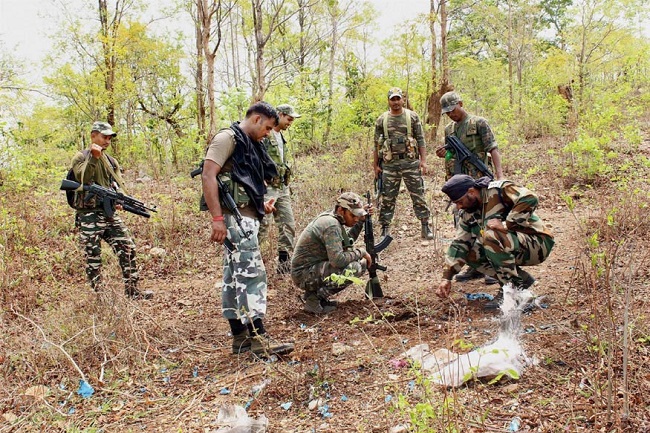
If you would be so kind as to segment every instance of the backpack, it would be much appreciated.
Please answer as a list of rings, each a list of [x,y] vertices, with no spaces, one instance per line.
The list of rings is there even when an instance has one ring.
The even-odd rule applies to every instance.
[[[69,206],[74,209],[78,209],[75,205],[75,195],[76,191],[72,190],[65,190],[66,198]],[[65,179],[80,183],[77,179],[74,174],[73,168],[70,168]],[[113,170],[117,170],[117,164],[115,160],[110,155],[106,155],[113,169]],[[88,159],[90,152],[89,148],[82,151],[84,159]]]

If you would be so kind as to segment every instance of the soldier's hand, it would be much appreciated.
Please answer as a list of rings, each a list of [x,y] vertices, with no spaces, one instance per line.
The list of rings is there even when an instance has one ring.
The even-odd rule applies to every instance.
[[[379,165],[375,165],[374,168],[375,174],[375,178],[377,178],[381,175],[382,171],[382,169]]]
[[[93,157],[97,159],[100,158],[102,153],[103,149],[100,145],[93,143],[92,142],[90,149],[90,151]]]
[[[448,298],[451,290],[451,281],[446,280],[442,280],[444,281],[441,281],[436,291],[436,295],[441,298],[443,299]]]
[[[363,258],[366,260],[366,263],[369,268],[372,264],[372,259],[369,253],[366,252]]]
[[[486,226],[490,229],[504,233],[508,233],[508,229],[507,229],[502,221],[496,218],[495,218],[488,220]]]
[[[439,146],[441,147],[436,148],[435,152],[438,157],[443,158],[444,158],[446,154],[446,150],[444,146]]]
[[[366,204],[365,206],[364,204],[364,209],[367,211],[368,215],[373,215],[375,209],[373,204]],[[364,222],[365,220],[365,215],[363,218]]]
[[[226,238],[227,230],[224,221],[212,221],[211,237],[211,241],[216,242],[222,244]]]
[[[276,198],[272,198],[270,199],[264,203],[264,209],[266,214],[268,214],[272,213],[276,211],[276,209],[274,205],[276,201]]]
[[[428,167],[425,161],[420,161],[420,170],[422,174],[422,175],[426,175],[428,172]]]

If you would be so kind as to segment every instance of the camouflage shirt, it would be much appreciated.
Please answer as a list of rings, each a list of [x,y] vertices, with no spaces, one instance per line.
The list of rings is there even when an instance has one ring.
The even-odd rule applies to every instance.
[[[454,135],[466,146],[469,151],[475,154],[489,167],[489,161],[488,156],[489,152],[498,147],[493,133],[486,119],[481,117],[468,114],[467,117],[460,122],[449,124],[445,129],[445,136]],[[462,173],[455,173],[454,168],[455,160],[452,158],[445,161],[446,176],[447,180],[455,174],[466,174],[476,178],[484,176],[472,164],[465,162],[462,168]]]
[[[366,253],[364,249],[353,248],[353,244],[363,228],[363,222],[359,222],[347,232],[342,221],[332,210],[321,214],[304,229],[299,238],[295,248],[292,260],[292,273],[299,273],[319,263],[327,261],[335,268],[342,269],[354,261],[360,260]]]
[[[90,151],[84,152],[79,151],[73,159],[71,166],[76,179],[83,184],[89,184],[94,183],[106,188],[113,188],[112,182],[115,180],[111,171],[117,175],[120,171],[120,167],[117,161],[111,157],[109,161],[107,154],[103,153],[100,158],[93,158]],[[89,200],[85,200],[86,195],[84,191],[75,192],[75,206],[78,212],[80,211],[84,212],[102,209],[101,203],[94,197]]]
[[[401,115],[395,116],[391,115],[389,111],[381,115],[377,120],[375,125],[374,142],[377,150],[384,139],[394,139],[407,136],[407,124],[406,118],[407,112],[411,117],[411,133],[417,142],[418,147],[424,147],[425,143],[422,125],[416,112],[404,109]],[[384,137],[384,116],[388,116],[388,123],[387,128],[389,137]]]
[[[551,232],[535,213],[538,203],[538,198],[533,192],[522,186],[518,186],[508,180],[492,181],[487,188],[481,189],[481,206],[475,212],[461,212],[456,236],[447,250],[443,278],[449,280],[460,271],[470,250],[475,242],[482,243],[483,232],[489,219],[498,219],[504,222],[508,230],[530,234],[544,234],[553,237]]]
[[[288,184],[288,175],[291,171],[288,161],[292,158],[290,150],[284,137],[281,132],[276,135],[273,131],[261,141],[268,154],[276,165],[278,176],[272,179],[271,182],[272,186],[278,187],[286,180],[286,184]],[[278,136],[282,140],[282,144],[278,142]]]

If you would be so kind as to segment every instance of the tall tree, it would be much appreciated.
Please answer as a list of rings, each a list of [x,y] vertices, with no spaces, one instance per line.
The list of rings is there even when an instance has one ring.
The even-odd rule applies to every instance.
[[[224,22],[229,16],[236,4],[237,0],[230,1],[222,0],[193,0],[196,2],[197,12],[196,16],[198,29],[196,33],[197,41],[197,52],[202,49],[205,60],[205,73],[207,81],[207,90],[209,125],[207,140],[209,142],[216,133],[215,86],[215,60],[220,46],[222,42],[222,30]],[[197,59],[197,69],[196,82],[197,92],[204,87],[204,83],[198,79],[203,79],[202,70],[199,74],[199,68],[202,62]],[[201,101],[202,97],[202,93],[197,93],[197,106]]]
[[[447,46],[447,0],[439,0],[438,5],[435,0],[430,0],[429,26],[431,41],[430,66],[431,75],[430,90],[427,100],[427,108],[426,123],[432,126],[430,139],[433,141],[440,123],[441,113],[440,99],[442,95],[451,89],[449,74],[449,66]],[[438,63],[438,43],[436,33],[436,24],[439,18],[440,25],[440,43],[439,47],[440,57],[440,66]]]

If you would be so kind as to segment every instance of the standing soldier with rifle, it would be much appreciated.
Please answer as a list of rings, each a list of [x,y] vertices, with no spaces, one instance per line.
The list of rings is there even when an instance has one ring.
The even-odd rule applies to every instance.
[[[279,122],[270,133],[262,142],[267,152],[276,165],[278,175],[272,179],[268,186],[266,198],[275,198],[274,211],[262,220],[258,237],[259,237],[260,246],[267,237],[270,225],[274,221],[278,228],[278,259],[277,274],[290,274],[290,255],[293,251],[295,234],[295,222],[291,202],[291,192],[289,186],[292,173],[290,162],[291,156],[289,148],[282,132],[290,127],[294,120],[300,116],[291,105],[283,104],[276,107],[279,117]]]
[[[410,194],[416,216],[421,221],[421,235],[423,239],[434,239],[429,224],[430,211],[424,196],[424,185],[422,176],[427,172],[426,159],[426,147],[421,123],[418,114],[405,108],[401,89],[395,87],[388,90],[388,100],[389,110],[381,115],[377,120],[375,125],[373,162],[375,179],[381,178],[381,201],[379,221],[382,227],[381,237],[389,236],[389,227],[394,215],[396,202],[402,178]]]
[[[265,182],[278,175],[275,166],[260,142],[278,122],[278,115],[274,108],[264,102],[258,102],[249,107],[243,120],[219,131],[211,141],[207,150],[202,170],[202,182],[204,199],[211,216],[211,241],[222,244],[228,242],[228,248],[224,248],[223,259],[222,312],[229,323],[233,337],[232,354],[251,351],[256,355],[265,356],[290,353],[294,348],[294,344],[273,341],[266,333],[263,322],[267,308],[267,274],[261,257],[257,235],[261,221],[265,214],[274,211],[273,198],[265,203],[264,196],[266,189]],[[240,214],[233,212],[219,187],[219,179],[228,187],[228,196],[235,202]]]
[[[372,261],[370,254],[364,248],[354,248],[353,243],[364,228],[364,221],[369,215],[360,196],[351,192],[345,192],[338,197],[333,211],[322,213],[303,230],[297,242],[291,264],[291,276],[294,283],[304,291],[305,311],[315,314],[329,313],[336,309],[336,302],[329,299],[333,295],[340,292],[353,282],[345,277],[359,277],[365,273]]]
[[[491,174],[485,173],[484,166],[489,168],[493,165],[496,180],[503,179],[503,174],[500,153],[492,131],[486,119],[468,113],[463,107],[463,101],[457,92],[452,91],[444,94],[440,99],[442,114],[446,114],[453,122],[445,128],[446,141],[449,142],[451,137],[456,137],[471,155],[467,159],[457,153],[450,144],[438,147],[435,152],[437,156],[445,159],[445,180],[449,179],[456,174],[466,174],[476,179]],[[463,282],[484,277],[485,284],[495,284],[499,281],[490,276],[485,276],[476,269],[470,269],[463,273],[456,275],[456,281]],[[484,164],[475,164],[471,162],[474,155]]]
[[[126,295],[133,299],[149,299],[153,297],[153,291],[141,291],[137,288],[139,277],[136,262],[136,247],[126,226],[120,218],[114,214],[113,204],[103,203],[109,198],[96,194],[91,195],[86,188],[80,188],[74,193],[73,206],[76,210],[76,225],[80,231],[80,241],[84,249],[86,260],[86,273],[91,286],[97,292],[102,291],[101,260],[101,240],[104,239],[116,253],[122,272]],[[95,184],[101,187],[118,190],[124,186],[118,162],[105,152],[117,134],[107,122],[94,122],[91,129],[91,144],[89,148],[80,152],[73,158],[68,180],[75,180],[82,186]]]

